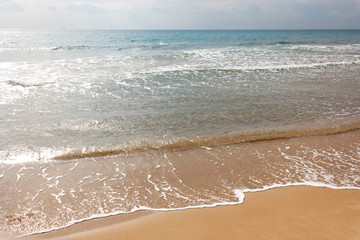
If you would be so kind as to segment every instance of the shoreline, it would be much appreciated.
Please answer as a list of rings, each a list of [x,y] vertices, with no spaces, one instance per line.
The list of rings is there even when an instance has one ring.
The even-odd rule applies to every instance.
[[[136,216],[141,216],[144,212],[154,214],[158,212],[176,212],[185,210],[190,211],[206,207],[215,207],[213,203],[218,201],[218,205],[239,205],[244,194],[260,194],[271,188],[296,188],[300,185],[338,189],[359,189],[358,166],[358,152],[360,131],[356,130],[332,136],[311,136],[253,143],[248,143],[229,146],[221,146],[211,149],[199,149],[177,152],[167,152],[162,155],[145,156],[144,161],[139,161],[139,155],[116,159],[112,162],[107,160],[100,162],[96,161],[88,162],[83,161],[75,162],[63,162],[69,170],[64,174],[73,181],[81,182],[82,171],[103,173],[100,164],[113,163],[108,166],[117,171],[109,174],[108,178],[118,180],[108,183],[123,183],[129,190],[136,179],[140,184],[150,190],[151,194],[146,195],[147,191],[138,192],[139,196],[151,198],[150,201],[133,203],[126,214],[122,210],[103,214],[80,215],[83,205],[76,204],[78,200],[72,198],[71,192],[61,197],[61,202],[69,202],[74,199],[74,207],[69,214],[64,216],[54,215],[48,217],[47,221],[54,221],[51,227],[38,228],[27,239],[33,239],[38,236],[51,236],[47,233],[60,232],[67,234],[69,229],[75,229],[73,233],[79,233],[88,222],[94,222],[97,218],[100,225],[104,224],[103,219],[119,214],[116,221],[112,220],[107,225],[118,224]],[[185,190],[179,192],[185,196],[204,197],[220,196],[227,200],[217,201],[205,201],[200,204],[191,205],[195,202],[186,202],[182,199],[176,198],[175,207],[168,206],[165,201],[160,202],[163,188],[169,198],[174,196],[170,190],[176,190],[185,185]],[[97,203],[102,203],[109,195],[103,188],[102,175],[97,178],[94,178],[86,188],[82,185],[80,190],[89,192],[94,191],[94,184],[96,179],[100,179],[97,188],[101,192],[102,200],[90,202],[87,206],[94,213],[100,212]],[[24,212],[28,215],[8,215],[15,221],[25,219],[29,216],[34,212]],[[135,172],[118,169],[120,160],[124,166],[130,166],[138,171]],[[52,204],[47,206],[52,209],[60,198],[52,199],[45,196],[43,200],[53,200]],[[224,190],[223,186],[218,184],[223,180],[233,184]],[[237,182],[238,176],[250,176],[243,181]],[[221,189],[206,196],[206,188],[210,191]],[[15,173],[21,173],[24,168],[11,170]],[[111,207],[116,208],[123,201],[119,201]],[[28,226],[32,227],[37,222],[29,221]],[[54,174],[59,175],[59,169],[53,168]],[[165,187],[163,183],[164,176],[168,179]],[[98,228],[97,222],[89,229]],[[330,178],[334,178],[334,181],[326,181]],[[53,173],[45,168],[46,173]],[[191,186],[191,192],[186,192]],[[72,226],[82,226],[80,229]],[[280,182],[275,178],[282,178]],[[309,169],[316,172],[308,172]],[[126,178],[121,176],[126,174]],[[124,179],[129,181],[124,183]],[[38,195],[34,196],[40,199]],[[134,164],[135,160],[138,164]],[[236,187],[233,183],[237,183]],[[62,206],[60,202],[60,210]]]
[[[169,211],[140,211],[84,221],[65,228],[35,235],[19,238],[23,240],[58,239],[174,239],[234,239],[237,233],[245,239],[290,239],[320,239],[357,239],[360,235],[359,227],[360,221],[360,190],[352,189],[334,189],[322,187],[306,186],[286,186],[255,192],[245,193],[245,200],[243,204]],[[279,225],[274,225],[274,222],[279,222]]]

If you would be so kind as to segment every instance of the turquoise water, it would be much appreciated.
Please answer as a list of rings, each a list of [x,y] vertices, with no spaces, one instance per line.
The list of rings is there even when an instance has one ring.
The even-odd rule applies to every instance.
[[[0,161],[12,162],[27,161],[45,161],[59,155],[75,152],[95,152],[149,145],[159,145],[174,141],[219,136],[230,136],[253,133],[327,127],[357,121],[360,115],[359,75],[360,69],[360,30],[302,31],[58,31],[0,30]]]

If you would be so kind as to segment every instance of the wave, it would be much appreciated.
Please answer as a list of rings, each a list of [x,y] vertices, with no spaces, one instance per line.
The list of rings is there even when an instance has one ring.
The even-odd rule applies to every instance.
[[[193,68],[187,68],[182,66],[176,67],[178,66],[171,66],[167,68],[165,67],[161,67],[156,70],[145,71],[133,73],[136,74],[147,74],[170,73],[174,73],[185,72],[183,73],[198,72],[202,73],[211,72],[209,73],[218,72],[257,72],[272,71],[270,72],[277,71],[284,71],[292,69],[311,69],[328,67],[337,66],[348,66],[360,64],[360,61],[352,61],[348,62],[326,62],[320,63],[298,64],[280,65],[258,66],[236,66],[225,68],[196,68],[196,66]],[[190,54],[186,56],[184,54],[184,58],[192,56]]]
[[[48,84],[52,84],[51,83],[47,83],[31,84],[26,84],[24,83],[11,80],[9,80],[8,83],[9,85],[14,86],[20,86],[25,88],[32,87],[40,87]]]
[[[167,46],[169,45],[161,42],[155,45],[151,44],[152,45],[141,44],[143,45],[124,46],[112,45],[99,46],[79,45],[59,46],[51,48],[52,51],[57,51],[64,50],[68,51],[77,50],[99,49],[111,49],[119,51],[128,50],[130,49],[143,48],[155,49]]]
[[[62,50],[80,50],[93,48],[94,47],[84,45],[81,45],[77,46],[60,46],[52,48],[51,50],[55,51]]]
[[[252,42],[246,42],[240,43],[236,46],[247,46],[251,47],[262,46],[274,46],[289,45],[300,46],[298,45],[311,46],[328,46],[347,45],[357,45],[352,43],[332,42],[326,43],[326,45],[323,43],[316,41],[281,41],[265,42],[267,41],[262,42],[258,41],[260,42],[250,41]]]
[[[169,47],[177,49],[188,45],[181,43],[165,43],[159,40],[156,44],[151,41],[147,43],[143,42],[139,46],[138,44],[132,45],[135,43],[141,43],[141,42],[133,40],[135,41],[130,41],[131,45],[127,46],[111,45],[105,45],[101,46],[101,45],[96,46],[84,45],[63,45],[50,48],[53,51],[67,50],[69,51],[74,50],[97,49],[115,49],[119,51],[136,48],[143,48],[156,49],[165,47]],[[233,46],[246,47],[266,46],[281,45],[307,45],[311,46],[317,43],[311,42],[297,42],[279,41],[274,42],[248,42],[240,43]],[[44,49],[47,50],[49,49]]]
[[[330,41],[324,44],[323,42],[319,42],[319,41],[314,40],[312,41],[276,41],[270,42],[262,41],[264,42],[259,41],[257,42],[255,41],[245,42],[237,44],[237,46],[262,46],[291,45],[297,46],[301,45],[306,46],[318,46],[322,47],[337,46],[351,46],[358,47],[359,43],[349,42],[338,42],[334,41],[332,42]]]
[[[113,49],[119,51],[136,48],[144,48],[148,46],[144,45],[141,45],[124,47],[116,46],[117,45],[111,46],[106,45],[104,46],[97,46],[79,45],[70,45],[68,46],[59,46],[51,48],[52,51],[58,51],[63,50],[70,51],[75,50],[79,50],[98,49]]]
[[[167,150],[182,150],[196,148],[209,148],[222,145],[226,145],[273,140],[307,136],[316,136],[333,135],[343,133],[360,129],[360,123],[355,123],[331,128],[289,131],[285,132],[275,132],[257,133],[241,135],[227,136],[205,137],[201,138],[201,137],[190,139],[172,140],[167,142],[141,143],[135,146],[116,149],[92,151],[88,152],[79,151],[75,151],[53,157],[53,160],[70,160],[118,155],[128,154],[132,153],[143,152]]]
[[[251,47],[256,46],[265,46],[282,45],[311,45],[316,44],[315,42],[311,42],[297,41],[284,41],[266,42],[256,42],[252,41],[254,42],[246,42],[238,44],[238,46],[247,46]]]

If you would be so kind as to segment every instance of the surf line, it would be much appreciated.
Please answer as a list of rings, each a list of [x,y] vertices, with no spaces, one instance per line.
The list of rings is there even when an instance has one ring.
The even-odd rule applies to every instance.
[[[272,140],[292,138],[306,136],[317,136],[334,135],[356,130],[360,130],[360,123],[355,123],[331,128],[304,130],[298,130],[283,132],[272,132],[258,133],[243,135],[227,136],[209,137],[180,140],[172,140],[168,142],[155,142],[152,144],[146,143],[140,144],[136,146],[117,149],[94,151],[87,152],[85,151],[75,151],[61,155],[56,156],[51,160],[70,160],[101,157],[116,155],[130,154],[132,153],[167,150],[182,150],[203,147],[212,147],[224,145],[228,145],[252,142],[268,141]]]

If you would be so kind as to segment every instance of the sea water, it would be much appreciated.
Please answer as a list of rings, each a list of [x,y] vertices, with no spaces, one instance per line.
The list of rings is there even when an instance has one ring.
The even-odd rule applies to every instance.
[[[232,31],[133,31],[0,30],[0,205],[1,229],[16,235],[22,235],[62,227],[84,219],[147,208],[156,209],[170,209],[238,202],[235,190],[260,189],[278,184],[301,184],[306,182],[336,187],[359,187],[359,142],[355,136],[343,146],[335,143],[319,146],[281,141],[277,145],[261,142],[254,145],[232,145],[241,142],[282,137],[325,133],[332,128],[334,132],[356,128],[360,122],[360,30]],[[342,164],[344,169],[339,172],[335,166]],[[307,138],[305,142],[318,142]]]

